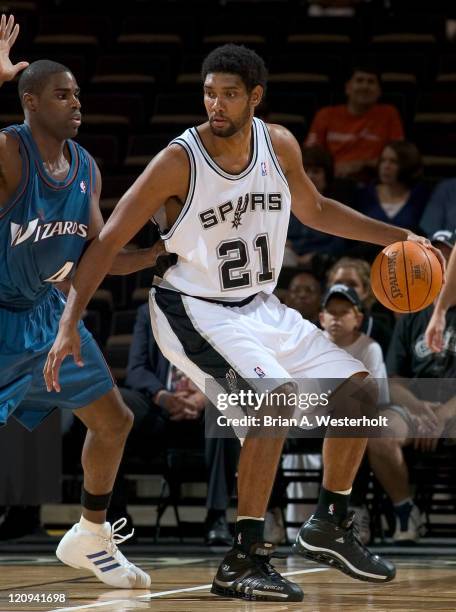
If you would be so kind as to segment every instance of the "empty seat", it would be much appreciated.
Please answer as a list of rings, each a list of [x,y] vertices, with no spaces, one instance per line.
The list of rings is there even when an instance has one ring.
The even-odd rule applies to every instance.
[[[161,15],[155,12],[153,16],[139,15],[132,17],[128,17],[123,23],[117,41],[118,46],[122,48],[128,47],[137,48],[140,46],[148,48],[164,50],[168,53],[181,53],[183,44],[191,40],[194,29],[191,19],[174,15]]]
[[[350,18],[339,18],[337,19],[324,17],[310,18],[295,18],[291,15],[291,19],[288,24],[286,42],[289,48],[303,48],[307,49],[311,48],[319,51],[325,49],[327,53],[331,50],[339,50],[344,51],[352,45],[358,38],[358,23],[356,19]]]
[[[0,112],[0,128],[2,128],[12,124],[23,122],[24,115],[17,92],[13,93],[6,93],[2,88]],[[17,84],[11,83],[8,88],[10,91],[17,88]],[[7,90],[6,83],[3,87]]]
[[[170,126],[171,125],[181,125],[186,127],[206,121],[206,116],[203,101],[203,96],[200,94],[181,94],[159,94],[156,98],[154,112],[150,120],[152,125]]]
[[[77,136],[77,141],[94,157],[96,162],[103,170],[117,165],[119,160],[119,150],[117,137],[105,134],[90,134],[82,133]]]
[[[146,135],[141,134],[130,137],[128,145],[127,155],[124,162],[124,165],[129,167],[144,168],[157,153],[167,146],[172,138],[167,134]]]
[[[82,46],[89,47],[96,47],[100,44],[104,45],[110,40],[112,28],[110,20],[106,17],[87,14],[52,14],[41,17],[39,22],[38,33],[34,40],[34,45],[43,45],[55,47],[57,45],[64,45],[66,48]]]
[[[150,85],[168,80],[169,76],[169,60],[164,56],[157,56],[135,55],[119,54],[117,55],[105,55],[98,58],[96,65],[95,73],[91,80],[91,83],[100,85],[113,84],[120,85]]]
[[[132,336],[129,334],[121,335],[109,336],[106,343],[105,353],[105,357],[112,373],[118,384],[122,384],[125,380],[128,361],[129,350],[131,343]]]
[[[113,313],[112,323],[111,328],[111,336],[115,336],[128,334],[132,334],[136,318],[136,310],[132,309],[132,310],[117,311]]]
[[[119,93],[114,96],[107,94],[83,94],[81,98],[83,117],[84,123],[98,126],[105,125],[125,126],[126,127],[142,125],[144,122],[144,101],[141,95]]]

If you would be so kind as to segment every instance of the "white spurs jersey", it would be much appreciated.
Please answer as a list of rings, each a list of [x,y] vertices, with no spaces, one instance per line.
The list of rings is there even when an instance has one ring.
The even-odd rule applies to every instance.
[[[158,214],[155,218],[160,227],[167,251],[178,255],[177,263],[165,272],[163,285],[189,295],[226,300],[238,300],[262,291],[270,294],[274,290],[282,264],[289,221],[291,197],[287,182],[274,152],[267,127],[261,120],[254,118],[252,127],[253,153],[248,167],[240,174],[232,175],[220,168],[212,159],[204,146],[196,128],[189,129],[173,141],[186,149],[190,162],[190,186],[183,208],[172,228],[166,233]]]

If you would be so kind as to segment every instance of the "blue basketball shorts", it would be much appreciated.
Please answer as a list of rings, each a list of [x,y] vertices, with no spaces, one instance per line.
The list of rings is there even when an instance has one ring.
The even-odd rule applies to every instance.
[[[57,334],[59,321],[65,305],[64,295],[53,287],[42,299],[29,310],[15,311],[0,308],[0,426],[5,424],[11,414],[31,431],[51,412],[56,408],[68,409],[72,410],[87,406],[104,395],[114,387],[114,380],[99,348],[92,336],[81,321],[78,328],[81,339],[81,354],[84,364],[82,368],[75,364],[72,356],[66,357],[62,364],[59,375],[61,387],[60,393],[53,391],[47,392],[43,375],[43,368],[49,351]]]

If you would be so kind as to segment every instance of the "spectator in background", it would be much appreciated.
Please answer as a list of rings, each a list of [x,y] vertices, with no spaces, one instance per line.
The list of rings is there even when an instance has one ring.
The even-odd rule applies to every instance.
[[[338,283],[344,284],[354,289],[358,295],[362,303],[364,315],[360,330],[380,344],[384,355],[386,355],[389,345],[395,321],[393,313],[382,306],[376,301],[371,289],[370,280],[370,267],[369,263],[361,259],[349,257],[344,257],[339,260],[329,269],[327,282],[329,286]]]
[[[302,155],[304,167],[308,176],[321,194],[349,204],[353,201],[355,183],[347,180],[334,180],[334,167],[331,154],[320,145],[303,147]],[[297,257],[297,263],[303,265],[308,264],[316,253],[325,253],[331,256],[338,256],[343,253],[346,240],[310,228],[301,224],[295,216],[291,213],[288,234],[288,245]]]
[[[288,291],[286,301],[286,305],[296,310],[301,314],[303,318],[308,320],[317,325],[319,317],[322,293],[321,283],[312,270],[307,269],[298,272],[291,280],[288,287]]]
[[[378,343],[361,331],[361,327],[363,318],[362,303],[358,295],[354,289],[346,285],[338,283],[329,287],[323,299],[320,315],[320,324],[326,336],[330,338],[338,347],[342,348],[354,357],[362,362],[374,378],[378,379],[379,389],[379,405],[389,404],[389,395],[386,370],[381,347]]]
[[[417,147],[412,142],[396,140],[388,143],[381,153],[377,170],[377,179],[368,186],[360,189],[357,195],[355,207],[364,214],[370,217],[418,232],[422,215],[429,197],[429,192],[426,186],[418,181],[422,173],[422,165],[421,156]]]
[[[417,541],[423,529],[423,517],[413,498],[407,465],[404,459],[403,447],[413,445],[417,451],[434,451],[440,438],[456,438],[456,407],[454,386],[447,383],[456,376],[456,308],[452,307],[447,312],[443,351],[434,354],[425,342],[425,332],[433,311],[433,305],[419,312],[405,315],[398,320],[387,357],[387,368],[390,379],[391,399],[394,405],[385,413],[393,437],[370,438],[368,442],[368,455],[372,470],[393,502],[396,519],[396,528],[393,538],[397,541]],[[408,385],[406,379],[435,378],[435,384],[419,384],[417,380]],[[450,244],[455,245],[455,237],[453,233]],[[450,252],[443,251],[448,260]]]
[[[309,146],[317,144],[327,149],[334,159],[336,177],[352,177],[358,180],[365,181],[371,177],[380,155],[386,143],[392,140],[400,140],[405,136],[400,115],[396,108],[390,105],[378,103],[381,93],[380,77],[375,67],[361,62],[354,66],[345,85],[346,104],[324,107],[317,112],[312,122],[305,144]]]
[[[441,228],[453,231],[456,227],[456,178],[441,181],[435,188],[424,210],[421,221],[421,227],[428,237],[432,235]]]
[[[125,450],[125,462],[131,457],[139,455],[146,463],[167,447],[205,448],[208,473],[208,484],[206,530],[206,542],[211,545],[220,544],[231,545],[232,539],[226,520],[226,511],[234,488],[239,452],[239,443],[237,439],[224,439],[204,438],[204,424],[203,415],[207,400],[199,390],[163,356],[152,334],[148,304],[144,304],[138,310],[129,357],[126,381],[127,388],[120,389],[123,398],[136,417]],[[119,504],[119,497],[114,489],[113,500]]]

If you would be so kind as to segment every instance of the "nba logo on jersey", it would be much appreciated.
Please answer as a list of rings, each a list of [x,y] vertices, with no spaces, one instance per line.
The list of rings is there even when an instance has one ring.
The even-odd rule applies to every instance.
[[[254,369],[255,373],[261,378],[264,378],[266,375],[264,371],[263,371],[261,367],[257,366]]]
[[[84,193],[85,195],[87,188],[86,183],[83,179],[80,183],[81,194],[82,193]]]
[[[266,176],[267,174],[267,169],[266,162],[264,161],[262,162],[261,163],[261,174],[262,176]]]

